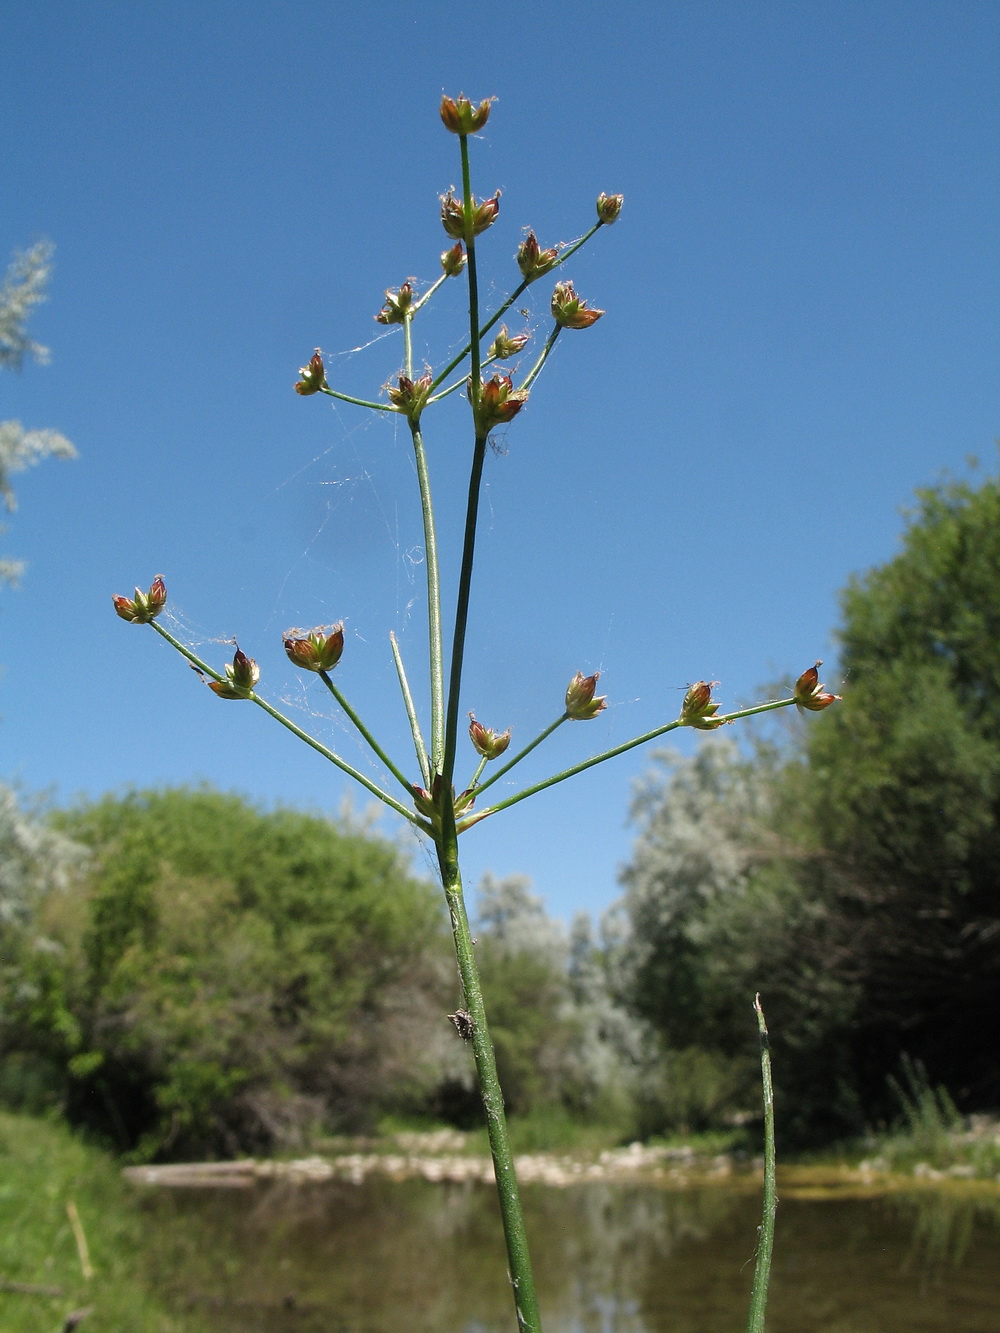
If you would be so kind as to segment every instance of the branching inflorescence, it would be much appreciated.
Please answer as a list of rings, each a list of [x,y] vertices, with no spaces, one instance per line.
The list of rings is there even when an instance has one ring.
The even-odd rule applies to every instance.
[[[723,714],[712,693],[717,682],[697,681],[688,688],[678,715],[627,741],[494,802],[481,804],[486,792],[566,722],[592,720],[606,707],[605,697],[597,694],[599,674],[577,673],[567,686],[561,712],[526,745],[507,759],[511,732],[487,728],[469,713],[468,736],[478,760],[467,784],[456,792],[454,774],[458,756],[462,681],[481,484],[490,434],[520,413],[563,330],[588,330],[605,314],[577,295],[573,283],[556,274],[550,302],[552,326],[531,367],[518,383],[502,364],[523,352],[531,335],[495,328],[528,286],[555,272],[600,230],[617,222],[622,210],[622,195],[598,195],[595,222],[573,245],[543,249],[530,231],[515,256],[521,280],[497,309],[484,318],[480,309],[475,245],[499,215],[500,193],[479,200],[471,190],[468,140],[489,121],[491,100],[474,104],[465,97],[442,99],[442,123],[460,139],[462,193],[449,190],[441,199],[441,223],[451,244],[441,255],[441,276],[419,297],[411,280],[387,291],[376,321],[403,329],[403,365],[380,403],[348,394],[329,384],[322,354],[316,349],[293,386],[300,396],[324,395],[371,410],[405,417],[411,435],[423,520],[427,584],[429,736],[425,737],[395,636],[388,636],[413,740],[415,769],[411,772],[388,755],[330,676],[345,652],[342,623],[285,632],[284,652],[298,669],[316,673],[394,782],[379,785],[285,716],[258,693],[259,667],[240,648],[222,672],[211,667],[156,621],[167,602],[163,577],[157,576],[148,591],[113,598],[117,614],[129,622],[150,625],[193,665],[219,698],[251,701],[432,840],[449,909],[464,995],[460,1036],[472,1042],[491,1142],[519,1329],[539,1330],[540,1323],[500,1088],[465,905],[458,856],[458,837],[476,824],[571,777],[679,728],[713,730],[742,718],[791,705],[817,712],[836,700],[818,680],[818,663],[801,674],[790,696]],[[472,451],[466,521],[449,652],[446,658],[436,528],[423,430],[424,414],[458,389],[465,389],[471,412]],[[469,338],[463,349],[438,371],[414,375],[411,324],[445,281],[465,274],[469,298]],[[486,778],[487,766],[503,759]]]

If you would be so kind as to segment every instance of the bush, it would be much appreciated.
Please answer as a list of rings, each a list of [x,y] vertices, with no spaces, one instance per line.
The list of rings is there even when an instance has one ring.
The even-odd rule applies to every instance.
[[[69,1117],[139,1155],[234,1153],[296,1143],[315,1125],[353,1130],[370,1126],[382,1111],[420,1101],[441,1077],[447,1041],[443,913],[433,888],[413,877],[395,847],[373,835],[347,831],[323,818],[284,809],[264,812],[238,797],[204,789],[135,792],[81,806],[58,817],[60,831],[90,851],[90,865],[60,890],[40,893],[4,985],[4,1044],[38,1083],[40,1065],[56,1076]]]

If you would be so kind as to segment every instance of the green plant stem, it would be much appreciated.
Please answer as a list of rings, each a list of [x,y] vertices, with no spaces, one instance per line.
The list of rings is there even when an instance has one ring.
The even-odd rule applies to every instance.
[[[482,335],[479,331],[479,303],[475,237],[470,227],[469,233],[465,239],[467,258],[467,272],[469,299],[470,340],[469,344],[472,406],[478,436],[479,430],[479,410],[481,394],[481,345]],[[463,205],[465,217],[471,220],[473,208],[473,201],[467,136],[461,135],[460,141],[463,187]]]
[[[450,788],[453,777],[457,746],[458,716],[478,518],[479,501],[488,432],[483,430],[480,423],[481,377],[480,347],[477,332],[479,324],[478,284],[475,242],[471,229],[466,241],[471,357],[471,379],[470,396],[475,429],[475,439],[469,485],[461,570],[459,580],[448,690],[443,759],[441,770],[443,785]],[[467,138],[463,134],[460,138],[462,160],[463,198],[466,217],[472,217],[472,197]]]
[[[777,1203],[776,1188],[776,1163],[774,1110],[768,1034],[759,994],[754,1003],[759,1035],[765,1130],[763,1195],[763,1207],[750,1308],[746,1333],[764,1333],[766,1305],[772,1257]]]
[[[458,825],[459,832],[463,832],[474,824],[535,794],[570,778],[577,774],[681,727],[687,725],[678,719],[601,753],[528,788],[496,804],[461,820]],[[796,702],[794,697],[758,705],[714,718],[718,724],[728,723],[760,713],[788,706]]]
[[[325,386],[319,391],[338,400],[382,412],[397,412],[400,410],[395,406],[362,399],[348,395]]]
[[[437,290],[447,279],[448,275],[443,273],[431,286],[410,308],[409,313],[411,317],[427,303]]]
[[[287,729],[333,764],[348,776],[356,780],[378,799],[392,808],[410,822],[424,829],[425,825],[413,811],[409,810],[335,753],[326,747],[254,692],[245,697],[256,704]],[[226,683],[226,677],[212,668],[154,620],[149,622],[154,630],[202,673],[221,683]]]
[[[482,756],[478,765],[468,785],[469,789],[477,789],[477,784],[488,761],[487,756]]]
[[[463,553],[459,582],[449,681],[444,747],[444,760],[441,771],[445,785],[452,783],[456,751],[460,694],[474,557],[480,492],[486,449],[486,436],[477,433],[470,476]]]
[[[490,777],[477,788],[477,794],[480,794],[501,778],[530,753],[568,719],[567,714],[563,713],[504,765],[492,773]]]
[[[462,983],[466,1010],[471,1020],[473,1048],[485,1112],[507,1251],[508,1267],[520,1333],[542,1333],[523,1214],[492,1041],[490,1037],[481,986],[465,904],[459,865],[453,810],[449,802],[450,818],[445,817],[445,826],[437,846],[442,882],[449,908],[454,941]]]
[[[528,390],[537,377],[544,365],[562,329],[561,325],[555,324],[552,331],[548,337],[536,362],[522,383],[517,387],[521,390]]]
[[[320,670],[318,674],[336,701],[376,755],[409,794],[412,786],[408,778],[404,775],[382,748],[367,727],[325,670]]]
[[[412,734],[416,756],[425,788],[429,788],[431,779],[427,752],[398,644],[394,633],[390,632],[390,642],[404,703]]]
[[[480,342],[523,293],[537,278],[523,280],[482,327],[477,331]],[[551,274],[574,254],[605,224],[599,220],[591,229],[575,242],[568,246],[544,276]],[[471,340],[445,367],[435,378],[431,387],[432,393],[464,359],[469,354],[472,344]]]
[[[430,764],[432,773],[440,772],[443,764],[444,722],[444,678],[440,580],[435,523],[425,448],[419,423],[411,420],[410,424],[422,510],[427,584],[428,634],[431,707],[431,741]]]
[[[412,334],[411,323],[413,308],[404,315],[403,322],[404,346],[404,372],[407,377],[412,379]]]

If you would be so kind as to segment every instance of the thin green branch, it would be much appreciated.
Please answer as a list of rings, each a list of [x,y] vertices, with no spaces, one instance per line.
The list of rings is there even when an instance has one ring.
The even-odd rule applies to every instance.
[[[411,321],[413,310],[412,308],[404,314],[403,321],[404,347],[404,374],[411,379],[413,374],[412,363],[412,336]]]
[[[750,1308],[746,1333],[765,1333],[765,1315],[772,1257],[777,1203],[774,1104],[769,1049],[769,1038],[759,994],[755,998],[754,1006],[759,1033],[765,1132],[764,1157],[763,1206]]]
[[[456,753],[460,695],[474,558],[480,493],[486,450],[486,436],[477,432],[469,484],[465,532],[453,637],[444,743],[444,758],[441,770],[444,784],[448,786],[452,782]]]
[[[390,642],[405,707],[411,730],[416,755],[425,788],[429,788],[431,782],[428,756],[397,640],[394,633],[390,631]]]
[[[584,771],[641,745],[688,724],[678,719],[603,752],[534,785],[495,805],[479,811],[459,822],[458,829],[462,832],[481,820]],[[728,714],[712,718],[712,723],[720,725],[760,713],[792,705],[797,701],[792,697],[755,706]]]
[[[469,345],[472,405],[478,433],[478,422],[481,391],[481,340],[483,335],[479,331],[479,313],[478,280],[475,246],[475,237],[472,232],[473,202],[467,136],[461,135],[460,140],[463,188],[463,207],[470,233],[465,237],[469,298],[470,341]]]
[[[526,746],[502,766],[492,773],[490,777],[477,788],[477,795],[485,791],[514,767],[554,732],[561,725],[568,720],[568,716],[565,712],[543,730]]]
[[[517,387],[521,390],[528,390],[540,372],[553,348],[556,340],[561,332],[562,326],[556,323],[548,337],[536,362],[522,383]]]
[[[435,523],[426,455],[419,423],[410,421],[420,496],[423,522],[427,586],[429,658],[431,705],[431,747],[430,762],[433,773],[441,772],[443,757],[444,716],[445,712],[444,693],[443,637],[441,615],[441,594]]]
[[[478,332],[479,322],[478,282],[475,240],[470,226],[466,241],[471,360],[470,398],[476,435],[469,485],[461,570],[459,580],[450,670],[441,773],[445,789],[451,785],[456,757],[460,695],[475,548],[480,492],[488,432],[483,430],[480,423],[481,383],[481,362]],[[459,138],[461,148],[464,210],[467,220],[472,218],[473,206],[467,137],[463,135]]]
[[[488,761],[487,756],[482,756],[478,765],[471,779],[467,785],[469,789],[477,789],[477,784]]]
[[[395,810],[410,822],[420,827],[425,827],[414,811],[409,810],[348,763],[294,723],[253,691],[245,697],[256,704],[287,729],[333,764],[348,776],[356,780],[378,799]],[[226,677],[212,668],[154,620],[149,622],[154,630],[201,672],[220,683],[226,683]]]
[[[354,397],[335,390],[325,385],[319,391],[338,400],[382,412],[400,412],[398,408],[393,405],[375,402]]]
[[[409,794],[413,785],[385,752],[359,716],[325,670],[320,670],[318,674],[336,701],[376,755]]]
[[[441,285],[447,280],[448,274],[443,273],[431,286],[410,308],[409,313],[411,317],[421,309],[426,304]]]

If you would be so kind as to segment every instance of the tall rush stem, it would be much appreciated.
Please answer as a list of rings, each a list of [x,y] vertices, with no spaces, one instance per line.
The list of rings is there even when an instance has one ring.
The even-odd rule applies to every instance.
[[[431,745],[430,762],[432,775],[441,771],[444,751],[444,681],[440,578],[434,516],[425,448],[419,423],[411,420],[410,424],[422,510],[427,584],[429,663],[431,706]]]
[[[453,810],[449,798],[446,803],[451,812],[437,845],[441,878],[449,908],[454,942],[460,971],[474,1054],[485,1113],[507,1252],[509,1272],[520,1333],[541,1333],[541,1325],[521,1202],[492,1042],[489,1032],[481,986],[465,904],[459,865]]]
[[[466,241],[470,331],[470,396],[475,434],[453,639],[438,804],[440,820],[435,837],[442,883],[448,905],[473,1049],[486,1118],[507,1251],[509,1272],[520,1333],[542,1333],[523,1215],[501,1091],[464,898],[458,855],[458,842],[452,785],[457,749],[459,705],[474,556],[480,492],[488,432],[481,423],[481,357],[479,331],[479,305],[475,247],[472,231],[473,209],[467,139],[461,135],[463,198],[467,228]]]

